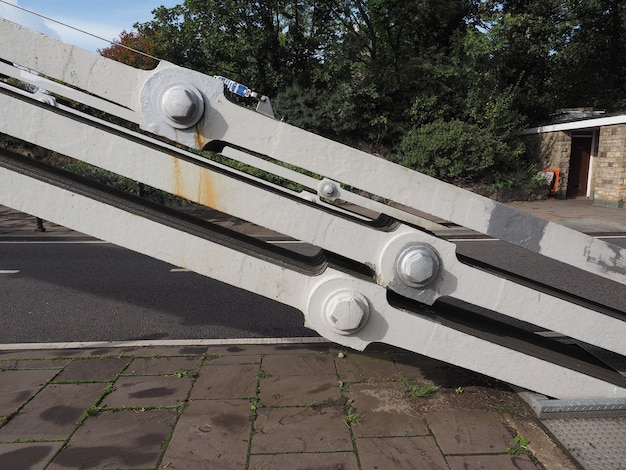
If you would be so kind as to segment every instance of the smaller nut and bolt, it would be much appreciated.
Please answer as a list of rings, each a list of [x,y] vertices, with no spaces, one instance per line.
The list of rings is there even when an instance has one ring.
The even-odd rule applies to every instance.
[[[326,182],[322,182],[319,188],[319,192],[322,197],[331,198],[337,196],[338,192],[338,188],[337,188],[336,184],[330,181],[324,181]]]
[[[417,288],[426,286],[436,279],[440,271],[441,265],[439,257],[436,251],[430,245],[424,244],[413,244],[404,249],[398,257],[396,265],[398,276],[405,285]]]
[[[326,302],[325,307],[325,317],[328,324],[335,332],[346,335],[354,333],[365,325],[369,317],[369,312],[370,308],[367,300],[363,295],[356,291],[348,290],[340,290],[331,295]]]

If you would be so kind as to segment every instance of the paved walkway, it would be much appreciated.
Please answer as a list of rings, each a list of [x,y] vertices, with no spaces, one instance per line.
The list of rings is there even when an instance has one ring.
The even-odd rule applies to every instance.
[[[580,428],[576,420],[554,420],[549,425],[538,420],[523,401],[503,383],[421,356],[385,347],[373,348],[364,353],[345,351],[333,344],[246,344],[242,341],[236,345],[115,347],[107,343],[94,347],[48,349],[45,345],[25,350],[0,345],[0,469],[279,469],[573,469],[626,469],[624,445],[625,419],[585,420],[592,430],[582,436],[583,446],[556,441]],[[596,233],[626,233],[626,211],[592,206],[588,200],[546,201],[518,204],[519,208],[551,220]],[[74,237],[82,235],[46,222],[46,233],[38,233],[34,218],[0,207],[0,237]]]
[[[303,469],[572,469],[577,467],[550,437],[523,401],[503,384],[415,354],[384,348],[365,353],[346,352],[328,344],[238,345],[233,346],[81,349],[2,352],[0,358],[0,466],[3,470],[46,469]]]
[[[626,209],[611,208],[594,205],[592,200],[584,198],[566,200],[550,199],[543,201],[536,201],[515,203],[509,204],[512,206],[541,218],[564,225],[579,231],[591,234],[605,234],[626,233]]]

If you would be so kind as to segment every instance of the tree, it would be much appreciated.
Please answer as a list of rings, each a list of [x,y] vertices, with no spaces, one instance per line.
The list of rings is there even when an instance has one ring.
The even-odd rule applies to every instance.
[[[520,90],[515,107],[533,122],[546,121],[557,108],[570,107],[593,107],[616,111],[623,110],[626,105],[626,85],[623,79],[626,69],[626,4],[619,0],[547,0],[540,2],[531,2],[523,0],[483,0],[480,4],[480,17],[488,39],[491,57],[489,62],[495,75],[497,85],[501,90],[516,84]]]
[[[567,33],[564,38],[564,46],[555,57],[554,79],[556,86],[555,92],[560,107],[574,107],[581,106],[603,108],[612,111],[622,111],[626,106],[626,86],[624,79],[626,72],[626,5],[620,0],[568,0],[566,4]]]
[[[454,62],[456,37],[464,32],[469,9],[466,0],[449,0],[445,1],[425,0],[417,2],[409,2],[398,0],[358,0],[342,2],[335,10],[335,15],[344,28],[345,36],[339,47],[349,53],[344,59],[351,61],[354,87],[364,91],[364,99],[358,101],[357,113],[365,122],[358,128],[380,147],[393,147],[405,133],[410,120],[409,112],[417,96],[428,101],[434,95],[445,95],[439,87],[444,82],[451,88],[457,86],[450,83],[456,80],[450,66]]]
[[[501,91],[516,85],[519,90],[515,106],[532,121],[544,121],[557,106],[554,90],[553,62],[555,54],[559,53],[564,44],[563,39],[567,29],[564,3],[560,0],[549,0],[538,2],[531,2],[524,0],[507,0],[500,2],[493,0],[485,0],[481,13],[489,42],[490,59],[489,64],[492,68],[496,85]]]
[[[456,183],[484,180],[493,174],[496,167],[500,172],[504,169],[510,169],[511,162],[507,160],[507,149],[505,144],[485,128],[455,119],[450,121],[440,119],[432,123],[426,124],[408,132],[400,148],[402,157],[400,161],[402,165],[416,169],[426,174],[445,181]]]
[[[455,36],[464,32],[468,8],[466,0],[404,2],[400,0],[284,0],[250,2],[242,0],[189,0],[172,9],[160,8],[154,11],[154,20],[137,26],[140,33],[152,39],[157,54],[168,60],[206,73],[225,75],[274,98],[275,111],[292,123],[358,146],[366,145],[373,150],[392,148],[404,134],[416,93],[432,94],[428,89],[450,71],[439,72],[440,67],[449,67],[448,53],[454,46]],[[315,111],[303,112],[303,105],[318,107]]]
[[[104,57],[115,60],[140,69],[153,69],[158,64],[158,60],[152,55],[154,52],[154,46],[152,40],[141,33],[135,32],[128,32],[124,30],[120,34],[119,39],[110,47],[98,50],[98,53]]]

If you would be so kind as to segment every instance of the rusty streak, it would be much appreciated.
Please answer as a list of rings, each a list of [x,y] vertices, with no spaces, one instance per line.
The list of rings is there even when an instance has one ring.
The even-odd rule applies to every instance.
[[[214,180],[212,171],[182,160],[176,157],[172,157],[172,176],[173,180],[172,189],[172,194],[208,207],[219,210],[219,193],[216,189],[216,185]]]

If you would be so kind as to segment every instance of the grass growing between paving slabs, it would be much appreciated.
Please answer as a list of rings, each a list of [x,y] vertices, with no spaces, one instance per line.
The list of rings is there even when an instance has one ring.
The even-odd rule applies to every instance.
[[[442,434],[448,425],[431,421],[454,410],[467,410],[477,416],[490,415],[494,427],[503,427],[499,445],[493,450],[480,450],[485,455],[534,461],[533,443],[538,441],[537,436],[518,424],[533,421],[532,413],[506,385],[441,363],[426,369],[415,355],[398,353],[368,354],[300,347],[294,350],[267,347],[271,354],[263,354],[263,348],[238,350],[236,354],[145,355],[104,354],[99,356],[57,358],[47,377],[18,408],[0,420],[0,444],[23,443],[23,439],[8,441],[2,438],[2,430],[47,387],[91,387],[93,395],[62,438],[44,441],[57,447],[47,462],[67,462],[76,456],[91,434],[97,434],[101,423],[125,423],[142,433],[130,436],[121,448],[107,446],[106,441],[92,444],[102,452],[121,452],[120,460],[132,457],[132,437],[159,436],[150,440],[151,461],[140,468],[162,468],[180,458],[180,446],[195,432],[198,453],[214,445],[219,434],[228,436],[232,426],[237,425],[242,433],[222,438],[242,446],[240,468],[288,468],[300,457],[316,466],[322,461],[359,469],[372,467],[371,459],[391,458],[390,454],[373,452],[377,445],[393,443],[408,452],[411,459],[419,459],[413,447],[422,442],[433,442],[430,449],[443,465],[425,466],[421,468],[455,467],[447,459],[471,458],[468,449],[450,450]],[[10,362],[0,360],[0,364],[39,374],[37,367],[53,364],[46,357]],[[109,428],[108,440],[124,439],[124,426]],[[155,423],[160,431],[138,426],[133,419],[151,423],[160,416]],[[99,376],[88,369],[109,369],[110,376]],[[200,427],[212,428],[211,434],[202,434]],[[246,422],[232,421],[233,412]],[[225,387],[224,380],[240,385]],[[390,468],[390,460],[378,468]],[[236,403],[229,411],[227,402]],[[124,468],[138,467],[119,464]]]
[[[50,371],[50,376],[31,392],[27,399],[14,410],[0,418],[0,432],[8,427],[14,419],[20,418],[20,413],[41,396],[43,392],[55,387],[84,387],[103,386],[91,404],[83,408],[73,422],[61,438],[41,438],[31,439],[18,437],[9,439],[0,438],[1,442],[7,444],[48,443],[47,446],[58,442],[58,449],[51,455],[49,463],[63,452],[76,434],[87,422],[107,414],[130,411],[136,413],[141,413],[153,410],[172,410],[180,417],[187,404],[192,384],[188,387],[183,401],[174,405],[160,406],[140,406],[106,407],[101,404],[117,390],[115,384],[122,378],[132,362],[145,359],[139,356],[127,357],[123,353],[118,356],[106,355],[40,357],[24,358],[20,357],[10,363],[6,360],[0,362],[0,371],[32,373]],[[198,373],[197,369],[179,368],[168,374],[153,374],[157,377],[169,375],[178,379],[194,380]],[[66,419],[59,414],[65,409],[77,408],[69,405],[54,406],[40,414],[44,420],[60,416],[62,421]],[[109,363],[109,377],[98,376],[107,360]],[[163,442],[160,460],[176,426],[172,426],[168,438]],[[208,358],[204,357],[199,360],[199,367]],[[108,366],[104,366],[105,372]]]
[[[529,447],[530,442],[526,439],[518,435],[515,437],[513,442],[509,445],[508,452],[511,455],[532,455],[532,452]]]
[[[344,419],[345,424],[350,427],[355,424],[360,424],[362,417],[362,415],[358,413],[350,406],[346,415]]]
[[[262,442],[258,440],[261,432],[265,433],[268,429],[268,421],[273,413],[277,413],[284,417],[287,427],[292,419],[307,421],[312,418],[315,423],[315,416],[328,417],[328,419],[342,419],[349,447],[335,450],[330,447],[323,450],[314,447],[317,437],[310,436],[314,448],[306,450],[305,454],[316,455],[340,455],[342,458],[349,454],[358,463],[358,452],[356,446],[356,439],[351,429],[360,422],[361,416],[352,406],[349,400],[344,394],[348,389],[349,384],[340,380],[340,376],[336,374],[333,358],[325,354],[320,354],[317,358],[323,363],[332,363],[332,375],[327,376],[336,391],[325,398],[320,398],[320,394],[315,389],[315,385],[311,385],[311,395],[307,397],[307,392],[303,391],[303,398],[296,400],[290,395],[285,402],[281,402],[282,397],[278,394],[272,396],[268,394],[268,387],[272,387],[284,380],[286,387],[293,372],[283,371],[285,375],[269,373],[265,365],[265,361],[272,359],[271,356],[262,356],[260,365],[256,376],[257,380],[256,394],[251,403],[251,425],[247,467],[254,467],[254,463],[260,459],[273,457],[277,459],[288,458],[292,455],[299,455],[288,443],[283,447],[276,445],[276,451],[264,450],[267,444],[266,440]],[[301,380],[305,383],[311,380],[316,376],[303,376]],[[333,442],[331,436],[326,436],[329,445]],[[259,413],[263,413],[263,422],[259,424],[260,417]],[[306,429],[308,425],[304,424],[300,432]],[[263,401],[271,397],[268,402]],[[311,428],[313,435],[315,430]],[[267,437],[261,436],[262,440]],[[315,357],[310,355],[306,357]]]
[[[435,394],[439,390],[438,386],[427,384],[415,384],[411,383],[411,380],[404,376],[399,379],[407,388],[411,397],[414,398],[428,398]]]

